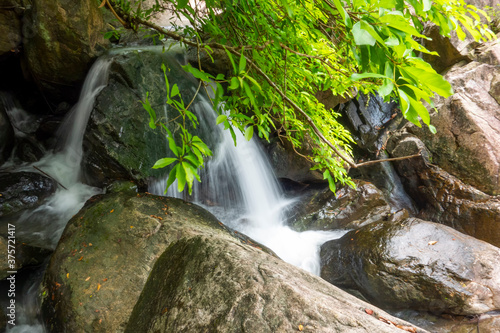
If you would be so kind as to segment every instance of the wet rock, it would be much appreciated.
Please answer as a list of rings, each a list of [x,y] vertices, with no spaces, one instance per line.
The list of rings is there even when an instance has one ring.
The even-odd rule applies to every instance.
[[[0,59],[4,56],[18,52],[19,45],[21,44],[22,36],[21,32],[23,7],[20,0],[3,0],[1,3],[2,8],[0,10],[0,31],[3,31],[0,35]]]
[[[95,1],[89,0],[80,1],[62,0],[35,0],[30,9],[26,11],[26,19],[23,28],[25,59],[34,80],[47,96],[56,102],[63,101],[73,102],[77,99],[80,87],[92,63],[109,45],[108,41],[104,40],[102,33],[106,28],[102,12],[106,9],[99,9]]]
[[[500,305],[500,268],[497,263],[500,253],[500,249],[489,244],[466,235],[446,226],[413,218],[409,218],[397,223],[389,222],[377,222],[348,233],[340,239],[327,242],[321,247],[321,276],[326,280],[338,286],[360,290],[368,299],[387,308],[403,309],[408,308],[421,311],[432,311],[462,315],[479,314],[498,309]]]
[[[437,106],[439,112],[431,114],[431,122],[437,129],[437,134],[433,135],[427,129],[410,126],[408,131],[420,137],[432,154],[432,162],[463,181],[491,195],[500,194],[500,180],[499,176],[500,168],[500,105],[489,93],[493,79],[500,74],[500,68],[491,65],[473,62],[463,67],[455,65],[445,76],[451,83],[455,91],[454,95],[447,99],[438,101]]]
[[[396,102],[385,103],[380,96],[359,94],[356,100],[352,100],[341,107],[341,112],[344,113],[348,123],[345,125],[350,129],[359,148],[367,151],[371,153],[378,153],[385,145],[388,130],[398,126],[402,119],[398,114],[396,110]]]
[[[167,157],[169,150],[163,133],[158,129],[154,130],[149,127],[149,115],[139,102],[148,98],[159,119],[172,119],[180,114],[176,111],[166,107],[166,89],[161,66],[163,62],[170,67],[169,75],[170,80],[175,80],[185,101],[190,101],[194,93],[192,89],[197,83],[192,76],[186,74],[177,61],[185,56],[181,51],[177,52],[173,49],[167,54],[162,54],[160,47],[127,52],[114,56],[111,64],[108,84],[101,92],[96,101],[88,123],[83,145],[84,152],[83,163],[88,183],[98,186],[108,183],[116,179],[135,180],[140,188],[145,188],[148,177],[161,177],[166,171],[151,169],[155,162],[160,158]]]
[[[293,149],[291,143],[285,140],[281,141],[277,138],[273,138],[269,144],[265,144],[266,151],[269,158],[270,163],[277,178],[287,179],[296,182],[303,183],[323,181],[323,174],[317,170],[310,170],[314,165],[312,162],[297,154]],[[310,138],[306,138],[303,143],[302,147],[297,151],[301,154],[307,156],[312,154],[313,143],[311,142]]]
[[[24,172],[17,172],[15,173],[4,173],[0,174],[0,217],[4,217],[28,208],[33,208],[39,206],[43,200],[55,192],[57,184],[51,179],[36,173]]]
[[[299,217],[289,224],[294,229],[299,231],[312,230],[323,230],[346,229],[357,228],[370,223],[386,218],[390,212],[390,207],[384,197],[384,194],[372,184],[363,181],[355,180],[356,188],[354,189],[348,186],[343,187],[334,194],[328,189],[318,192],[314,195],[306,200],[299,199],[299,206],[297,208]]]
[[[395,162],[398,172],[402,177],[403,183],[408,193],[412,196],[419,208],[418,217],[427,220],[444,224],[454,228],[466,234],[500,247],[500,198],[490,196],[463,182],[438,167],[416,158],[417,159],[406,160]],[[388,145],[388,151],[395,157],[411,154],[421,150],[428,161],[430,157],[422,143],[419,139],[407,133],[401,133],[394,136]]]
[[[42,286],[42,306],[44,317],[50,332],[103,332],[196,331],[233,332],[240,329],[256,332],[275,332],[296,330],[299,326],[319,332],[394,332],[400,331],[363,312],[366,307],[374,308],[375,314],[404,325],[409,325],[349,295],[320,279],[294,267],[265,252],[266,248],[251,246],[249,239],[238,233],[239,238],[203,209],[178,199],[139,194],[116,193],[92,198],[80,212],[74,216],[68,224],[47,269]]]
[[[6,112],[0,100],[0,165],[4,163],[9,157],[12,151],[15,142],[14,131]]]
[[[0,280],[1,280],[9,276],[8,271],[17,271],[25,267],[41,265],[45,259],[51,254],[51,250],[38,247],[34,247],[21,242],[20,240],[14,238],[16,242],[9,241],[8,237],[4,237],[0,236],[0,251],[7,254],[9,250],[15,249],[15,264],[12,266],[9,262],[7,256],[0,257]]]
[[[425,53],[422,54],[424,60],[432,65],[433,68],[439,73],[452,66],[462,61],[471,61],[470,57],[466,54],[461,53],[457,48],[455,39],[458,40],[457,36],[452,40],[448,37],[444,37],[439,33],[440,29],[438,26],[432,23],[427,23],[424,30],[423,34],[432,40],[423,39],[423,44],[428,50],[437,52],[439,55],[433,55]]]

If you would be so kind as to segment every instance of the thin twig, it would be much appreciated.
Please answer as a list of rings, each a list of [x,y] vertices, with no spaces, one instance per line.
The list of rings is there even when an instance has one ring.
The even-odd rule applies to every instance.
[[[53,177],[39,168],[40,167],[34,166],[32,167],[34,168],[40,172],[53,180],[64,189],[67,190],[68,190],[68,189]]]

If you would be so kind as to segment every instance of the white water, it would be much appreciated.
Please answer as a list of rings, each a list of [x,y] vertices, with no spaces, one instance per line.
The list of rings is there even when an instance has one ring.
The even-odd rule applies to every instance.
[[[321,245],[328,240],[339,238],[347,231],[316,231],[296,232],[284,224],[287,209],[294,204],[295,200],[285,198],[263,151],[255,140],[247,141],[240,132],[236,130],[237,144],[236,148],[229,131],[223,129],[223,124],[215,126],[216,114],[207,100],[202,97],[194,107],[200,119],[201,126],[209,127],[211,139],[215,139],[214,158],[206,162],[206,172],[202,172],[201,177],[202,183],[195,186],[193,190],[193,196],[188,198],[178,193],[176,183],[171,186],[168,191],[169,196],[181,197],[196,202],[211,212],[228,226],[250,237],[271,249],[285,261],[319,276],[320,265],[319,260],[319,250]],[[162,180],[150,183],[149,192],[160,195],[164,193],[166,181]]]
[[[80,166],[83,150],[82,143],[85,130],[95,99],[101,90],[106,86],[110,61],[101,58],[94,64],[86,78],[78,103],[72,109],[61,126],[58,136],[61,150],[46,155],[39,162],[18,168],[18,171],[38,172],[33,166],[37,167],[52,177],[66,188],[59,186],[55,193],[36,209],[23,213],[16,223],[17,236],[33,245],[54,249],[67,223],[73,215],[77,213],[91,196],[100,193],[100,189],[88,186],[80,182]],[[17,303],[17,311],[16,326],[12,327],[8,325],[7,333],[41,333],[45,332],[43,325],[38,321],[37,316],[39,309],[35,296],[42,277],[41,273],[23,292],[21,296],[22,301]]]

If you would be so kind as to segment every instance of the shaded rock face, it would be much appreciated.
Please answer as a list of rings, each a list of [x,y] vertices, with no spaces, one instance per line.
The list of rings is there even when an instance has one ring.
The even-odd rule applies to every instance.
[[[194,93],[193,89],[197,84],[192,77],[187,76],[177,61],[183,58],[182,52],[177,53],[161,54],[161,47],[130,51],[114,56],[111,64],[108,85],[101,92],[97,99],[88,123],[83,145],[84,151],[83,166],[89,183],[95,185],[106,184],[115,179],[137,180],[139,187],[145,188],[148,177],[160,177],[165,171],[152,169],[155,162],[160,158],[166,157],[169,150],[164,136],[159,129],[153,131],[149,126],[149,115],[139,101],[146,99],[147,94],[152,107],[157,112],[157,117],[165,120],[179,116],[177,111],[166,108],[166,93],[165,82],[161,68],[163,63],[170,68],[168,74],[171,79],[175,78],[184,99],[188,104]],[[181,78],[186,78],[181,83]]]
[[[430,23],[427,23],[424,30],[423,34],[432,39],[430,40],[423,39],[423,44],[428,50],[437,52],[440,55],[431,55],[426,53],[422,53],[423,58],[426,62],[430,63],[435,70],[439,73],[463,60],[471,60],[466,54],[462,54],[457,48],[455,39],[459,40],[455,35],[453,41],[448,37],[441,36],[439,32],[440,28],[434,24]]]
[[[377,304],[399,309],[408,308],[423,311],[432,311],[463,315],[478,314],[500,309],[500,268],[498,264],[500,249],[442,225],[413,218],[409,218],[397,223],[385,222],[372,223],[355,231],[350,232],[340,239],[327,242],[321,247],[321,259],[322,263],[321,276],[326,280],[338,286],[360,290],[364,295]]]
[[[437,105],[439,113],[431,115],[431,123],[437,128],[438,134],[433,136],[427,129],[420,129],[415,126],[410,126],[409,131],[422,139],[432,155],[432,162],[467,183],[491,195],[500,194],[500,181],[499,177],[500,167],[500,106],[490,93],[492,80],[500,74],[500,69],[495,66],[472,62],[462,67],[458,65],[452,68],[445,77],[450,81],[456,93],[445,101],[440,101]]]
[[[225,332],[238,332],[248,328],[256,332],[283,332],[309,325],[319,332],[397,332],[400,331],[363,312],[369,305],[350,296],[324,281],[292,266],[265,252],[266,248],[254,247],[248,238],[236,235],[227,229],[210,214],[201,208],[178,199],[141,194],[113,193],[92,198],[81,211],[70,220],[47,269],[42,286],[42,309],[51,332],[154,332],[159,327],[160,331]],[[378,315],[404,325],[409,325],[379,310],[375,309]]]
[[[383,193],[372,184],[363,181],[355,180],[356,185],[356,189],[346,186],[341,189],[335,194],[328,189],[316,193],[311,197],[306,200],[299,199],[298,214],[300,218],[290,222],[290,226],[298,231],[313,230],[323,230],[346,229],[357,228],[366,224],[386,218],[390,211],[390,206],[386,201]]]
[[[33,208],[39,206],[43,200],[55,192],[56,188],[55,182],[51,179],[36,173],[22,172],[15,172],[17,173],[0,174],[0,217],[4,217],[28,208]]]
[[[0,236],[0,250],[3,253],[9,253],[8,250],[12,250],[12,247],[8,247],[8,245],[15,246],[15,266],[13,267],[9,264],[7,256],[0,257],[0,280],[1,280],[9,276],[8,271],[17,271],[24,267],[40,265],[51,254],[50,250],[32,246],[24,244],[17,239],[17,242],[15,244],[7,238]]]
[[[31,9],[26,11],[26,21],[23,28],[25,59],[34,80],[45,93],[49,97],[57,101],[75,101],[80,87],[91,64],[95,59],[107,47],[108,42],[104,40],[102,33],[105,29],[105,23],[102,17],[102,9],[98,9],[98,3],[91,0],[76,1],[68,0],[35,0]]]
[[[9,157],[11,153],[14,146],[15,140],[14,131],[6,112],[0,100],[0,165],[4,163]]]
[[[417,216],[423,219],[444,224],[462,232],[466,234],[500,247],[500,199],[490,196],[465,183],[438,167],[427,163],[422,159],[400,160],[395,163],[407,191],[413,198],[419,208],[419,212]],[[391,156],[397,157],[414,154],[420,149],[427,160],[429,155],[422,142],[411,134],[402,132],[392,137],[387,146]]]
[[[2,32],[0,35],[0,59],[4,56],[8,55],[17,51],[22,39],[21,30],[22,22],[21,18],[22,12],[20,1],[16,0],[3,0],[1,3],[2,8],[0,8],[0,31]]]
[[[310,170],[314,165],[313,163],[297,154],[294,150],[290,142],[286,141],[281,141],[277,138],[273,138],[270,144],[265,144],[265,146],[270,163],[277,178],[281,178],[291,180],[296,182],[303,183],[323,181],[323,174],[317,170]],[[312,154],[313,144],[310,138],[306,137],[302,146],[298,151],[300,153],[307,156]]]

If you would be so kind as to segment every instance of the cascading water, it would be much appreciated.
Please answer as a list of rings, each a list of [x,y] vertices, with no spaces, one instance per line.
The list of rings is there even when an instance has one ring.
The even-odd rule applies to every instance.
[[[57,151],[48,154],[35,164],[19,167],[18,171],[38,172],[36,167],[52,177],[61,185],[54,194],[40,206],[34,210],[23,213],[16,222],[17,238],[39,247],[54,249],[66,224],[73,215],[79,211],[88,198],[102,191],[97,188],[91,187],[80,182],[80,164],[82,157],[82,144],[84,132],[96,97],[107,83],[108,72],[110,61],[102,57],[94,64],[86,78],[79,100],[61,126],[58,136],[61,145]],[[22,284],[22,293],[18,296],[17,307],[17,322],[16,326],[8,328],[7,333],[40,333],[45,331],[43,325],[38,321],[37,316],[39,309],[35,296],[43,275],[43,267]],[[18,124],[22,124],[23,118],[19,118]],[[14,115],[23,115],[18,110]]]
[[[203,206],[231,228],[243,233],[273,250],[279,256],[285,261],[318,275],[320,270],[319,263],[319,247],[328,240],[341,237],[346,231],[316,231],[296,232],[284,224],[287,208],[294,204],[295,200],[285,198],[282,192],[265,155],[254,138],[248,142],[240,132],[236,131],[237,143],[236,147],[229,131],[223,129],[222,124],[212,128],[216,121],[217,114],[205,97],[199,96],[194,108],[202,127],[206,126],[203,135],[212,144],[215,157],[207,162],[206,168],[201,175],[202,183],[195,184],[192,196],[183,198],[195,202]],[[163,179],[151,183],[149,189],[151,193],[163,195],[167,180]],[[183,197],[178,191],[174,183],[168,191],[169,196]]]

